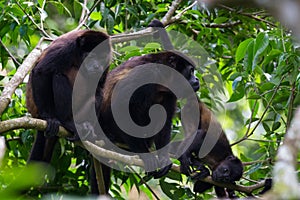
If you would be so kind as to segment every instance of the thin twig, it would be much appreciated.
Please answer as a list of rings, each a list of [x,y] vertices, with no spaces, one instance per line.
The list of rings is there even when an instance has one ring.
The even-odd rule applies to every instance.
[[[219,4],[218,6],[224,9],[228,10],[232,12],[234,12],[241,15],[246,16],[253,19],[257,21],[263,22],[271,26],[276,27],[277,27],[277,25],[271,22],[264,19],[260,18],[259,17],[249,13],[245,13],[241,11],[236,11],[238,10],[234,9],[222,4]]]
[[[204,27],[211,28],[227,28],[239,25],[240,24],[242,24],[242,21],[238,20],[239,21],[225,23],[219,24],[215,23],[211,23],[207,24],[208,23],[202,24]]]
[[[86,14],[88,10],[87,5],[88,0],[84,0],[83,4],[82,5],[82,10],[81,15],[79,20],[79,24],[80,24],[84,21],[85,17]]]
[[[175,16],[171,18],[167,21],[166,20],[166,24],[164,25],[168,25],[174,23],[174,22],[179,20],[182,16],[183,14],[189,10],[198,3],[197,2],[196,0],[194,3],[193,3],[189,6],[184,9],[179,13]]]
[[[51,36],[43,29],[37,24],[34,20],[25,10],[20,4],[17,0],[16,3],[18,6],[22,11],[30,20],[43,34],[45,37],[51,38]]]
[[[235,142],[231,144],[231,146],[235,145],[243,141],[248,139],[248,138],[254,134],[254,132],[259,125],[262,121],[269,108],[271,105],[271,103],[275,97],[275,96],[277,93],[277,92],[281,85],[281,83],[285,77],[286,76],[282,76],[279,83],[276,87],[273,94],[272,95],[264,111],[258,121],[255,125],[251,132],[248,134],[242,137],[242,138]]]
[[[272,162],[272,158],[269,158],[265,160],[259,160],[248,162],[243,162],[243,164],[244,166],[256,164],[261,163],[268,163]]]
[[[17,60],[12,54],[9,50],[4,44],[0,38],[0,43],[5,50],[9,55],[13,61],[13,62],[19,66],[21,65]]]
[[[96,7],[101,1],[102,0],[97,0],[97,1],[92,7],[89,12],[90,13],[87,13],[85,17],[82,21],[75,29],[75,30],[79,30],[82,26],[84,26],[89,17]]]
[[[291,120],[293,115],[293,109],[296,93],[296,84],[297,83],[293,82],[290,96],[289,100],[290,98],[288,109],[287,121],[286,128],[287,126],[286,131],[287,132],[289,127],[290,127]]]
[[[148,185],[150,184],[146,184],[148,183],[138,174],[140,173],[137,173],[135,169],[130,166],[127,167],[135,174],[135,175],[139,177],[139,178],[142,183],[143,184],[145,185],[157,200],[158,200],[160,199],[157,194],[156,194],[154,190],[152,190],[152,188]]]

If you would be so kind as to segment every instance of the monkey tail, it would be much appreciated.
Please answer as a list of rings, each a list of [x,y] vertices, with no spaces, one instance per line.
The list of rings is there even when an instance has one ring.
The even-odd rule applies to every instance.
[[[167,32],[166,31],[164,26],[160,20],[155,19],[153,20],[152,20],[148,26],[149,27],[153,27],[155,31],[156,30],[158,31],[158,36],[157,35],[157,34],[154,34],[154,38],[155,37],[160,37],[164,50],[173,50],[175,49],[169,37]]]

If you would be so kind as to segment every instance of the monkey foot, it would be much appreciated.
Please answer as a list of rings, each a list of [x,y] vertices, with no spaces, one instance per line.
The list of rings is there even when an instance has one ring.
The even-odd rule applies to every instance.
[[[200,172],[194,173],[196,174],[190,177],[194,180],[201,180],[205,178],[210,175],[210,174],[209,170],[205,167],[202,167]]]
[[[56,119],[46,119],[47,123],[47,126],[45,132],[45,137],[52,137],[57,136],[57,135],[59,131],[59,126],[61,125],[59,121]]]

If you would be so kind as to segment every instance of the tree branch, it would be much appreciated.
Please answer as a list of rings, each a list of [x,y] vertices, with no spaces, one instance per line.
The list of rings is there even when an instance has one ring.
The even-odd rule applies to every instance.
[[[26,75],[31,71],[40,55],[41,55],[42,50],[40,48],[40,44],[43,40],[45,38],[41,38],[41,39],[36,47],[31,51],[22,64],[17,70],[13,77],[10,80],[5,86],[2,92],[0,99],[0,117],[4,111],[7,107],[10,102],[11,102],[11,98],[16,89],[22,82]]]
[[[143,161],[137,156],[132,156],[124,155],[108,150],[107,150],[92,143],[88,141],[82,141],[83,146],[93,154],[100,157],[108,158],[114,160],[119,161],[125,164],[130,165],[140,166],[143,167],[144,165]],[[249,186],[244,186],[225,183],[222,183],[213,181],[211,177],[210,176],[203,179],[202,180],[202,181],[221,187],[223,187],[237,191],[239,191],[249,195],[254,191],[265,186],[265,180],[261,181],[256,184]],[[174,164],[173,165],[171,169],[176,172],[180,173],[180,168],[178,165]]]
[[[274,175],[274,185],[271,193],[266,195],[267,199],[300,199],[300,189],[296,169],[298,155],[300,148],[300,108],[299,106],[291,123],[291,126],[285,136],[284,141],[282,146],[280,146],[277,155],[277,161],[275,164],[273,173]]]
[[[22,11],[37,28],[38,29],[42,32],[45,37],[51,38],[51,36],[42,28],[37,24],[34,20],[26,11],[21,5],[18,0],[17,2],[16,0],[16,3],[18,6]]]
[[[102,0],[97,0],[90,10],[81,21],[80,24],[73,30],[78,30],[83,26],[84,26],[89,17],[96,7],[101,1]]]
[[[12,54],[2,41],[0,38],[0,43],[1,45],[5,50],[11,58],[15,64],[17,64],[19,67],[21,65],[18,61]]]
[[[94,155],[122,162],[125,164],[139,166],[143,167],[144,165],[143,161],[137,156],[130,156],[117,153],[103,148],[88,141],[82,141],[80,142],[76,142],[76,144],[81,146],[94,154]],[[29,117],[23,117],[0,122],[0,134],[8,131],[17,129],[21,128],[30,129],[36,129],[41,131],[45,130],[47,126],[47,122],[43,120]],[[242,192],[248,195],[252,193],[253,191],[263,187],[264,185],[264,180],[258,183],[251,186],[243,186],[224,183],[216,182],[211,179],[211,177],[206,177],[203,181],[217,186],[231,189]],[[60,126],[59,128],[59,132],[57,136],[62,137],[72,136],[67,130]],[[180,166],[173,164],[172,170],[180,173]],[[101,141],[97,142],[98,145]]]
[[[44,131],[45,130],[47,126],[47,122],[45,120],[37,119],[25,116],[26,117],[17,118],[4,121],[0,122],[0,134],[9,131],[22,128],[29,129],[36,129],[40,131]],[[59,128],[59,132],[58,136],[61,137],[73,136],[67,131],[67,130],[60,126]]]
[[[168,11],[162,19],[161,22],[166,26],[167,24],[171,24],[169,23],[173,15],[179,6],[182,1],[183,0],[174,0],[172,3],[172,4]]]
[[[227,28],[239,25],[239,24],[243,24],[242,23],[239,19],[238,21],[225,23],[220,24],[212,23],[208,24],[207,23],[205,24],[201,24],[205,27],[210,28]]]
[[[152,27],[151,27],[144,29],[140,31],[132,33],[120,34],[111,36],[111,42],[114,43],[119,43],[129,41],[136,39],[140,39],[140,38],[152,35],[156,32]]]
[[[242,138],[231,144],[231,146],[233,146],[243,141],[248,139],[248,138],[254,134],[254,132],[259,125],[262,121],[268,110],[277,93],[277,92],[279,89],[283,80],[284,80],[285,76],[282,76],[278,84],[275,88],[274,92],[271,97],[267,105],[264,110],[264,111],[258,121],[255,125],[250,133],[248,132],[246,132],[246,133]]]
[[[166,26],[167,25],[174,23],[174,22],[179,20],[185,12],[192,8],[193,6],[197,4],[197,1],[195,1],[195,2],[191,4],[191,5],[187,7],[178,14],[175,16],[169,19],[168,20],[164,25]]]

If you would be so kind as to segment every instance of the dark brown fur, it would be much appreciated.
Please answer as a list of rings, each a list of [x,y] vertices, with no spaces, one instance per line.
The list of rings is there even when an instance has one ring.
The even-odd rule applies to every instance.
[[[31,73],[28,81],[26,95],[26,102],[29,113],[34,117],[42,119],[47,121],[47,128],[45,132],[38,132],[28,161],[42,161],[48,163],[51,161],[53,150],[57,140],[56,134],[60,125],[67,129],[70,132],[75,136],[67,139],[74,140],[79,139],[75,126],[73,118],[72,103],[72,95],[75,77],[84,81],[91,76],[95,76],[95,73],[102,70],[103,74],[98,83],[96,94],[88,88],[82,84],[79,89],[81,90],[81,95],[76,96],[73,100],[80,103],[80,110],[76,110],[76,115],[85,115],[87,111],[83,111],[94,105],[100,105],[102,99],[101,94],[101,90],[105,81],[109,63],[111,59],[111,46],[108,35],[101,32],[89,30],[80,30],[67,33],[59,37],[51,43],[47,49],[41,55]],[[104,44],[102,52],[97,55],[93,55],[87,64],[86,73],[78,73],[80,67],[83,61],[94,48],[101,43]]]
[[[129,75],[133,68],[137,68],[142,65],[152,63],[162,64],[176,70],[184,76],[190,83],[195,91],[199,89],[199,83],[197,78],[193,74],[194,64],[182,56],[177,53],[169,51],[154,54],[150,54],[142,56],[134,57],[130,59],[109,73],[103,89],[103,99],[99,117],[99,121],[103,130],[107,136],[112,142],[124,144],[133,152],[138,153],[148,153],[151,145],[155,143],[156,150],[162,148],[170,142],[170,136],[172,119],[176,106],[176,96],[168,89],[162,86],[154,84],[145,85],[141,87],[131,96],[129,108],[132,120],[137,124],[141,126],[145,126],[150,123],[150,119],[147,113],[152,105],[157,104],[164,106],[167,116],[166,122],[163,128],[154,136],[147,138],[139,138],[131,136],[124,132],[119,128],[114,120],[111,109],[111,101],[113,89],[117,83]],[[146,157],[142,157],[146,170],[155,168],[158,162],[167,163],[167,166],[151,173],[150,174],[157,178],[161,177],[167,173],[171,165],[169,158],[168,152],[163,155],[158,155],[158,160],[154,155],[149,153]],[[121,88],[125,91],[135,82],[130,82]],[[172,77],[165,77],[166,82],[171,81]]]
[[[208,189],[212,187],[212,185],[207,183],[201,182],[201,180],[210,174],[208,169],[203,165],[206,164],[211,169],[212,173],[212,178],[216,181],[233,183],[241,178],[243,170],[243,167],[241,162],[238,158],[233,155],[229,142],[220,124],[209,109],[207,108],[205,104],[199,101],[200,120],[199,122],[198,131],[190,146],[186,151],[179,159],[181,163],[181,172],[187,175],[191,175],[196,171],[201,171],[196,173],[193,177],[196,181],[194,188],[194,192],[199,192],[201,193]],[[208,132],[212,140],[217,139],[216,143],[211,150],[205,157],[199,158],[199,151]],[[225,197],[226,193],[224,188],[215,187],[216,191],[218,197]],[[227,190],[228,196],[230,197],[234,195],[233,191]],[[218,132],[214,132],[215,129]],[[213,129],[209,128],[212,127]]]

